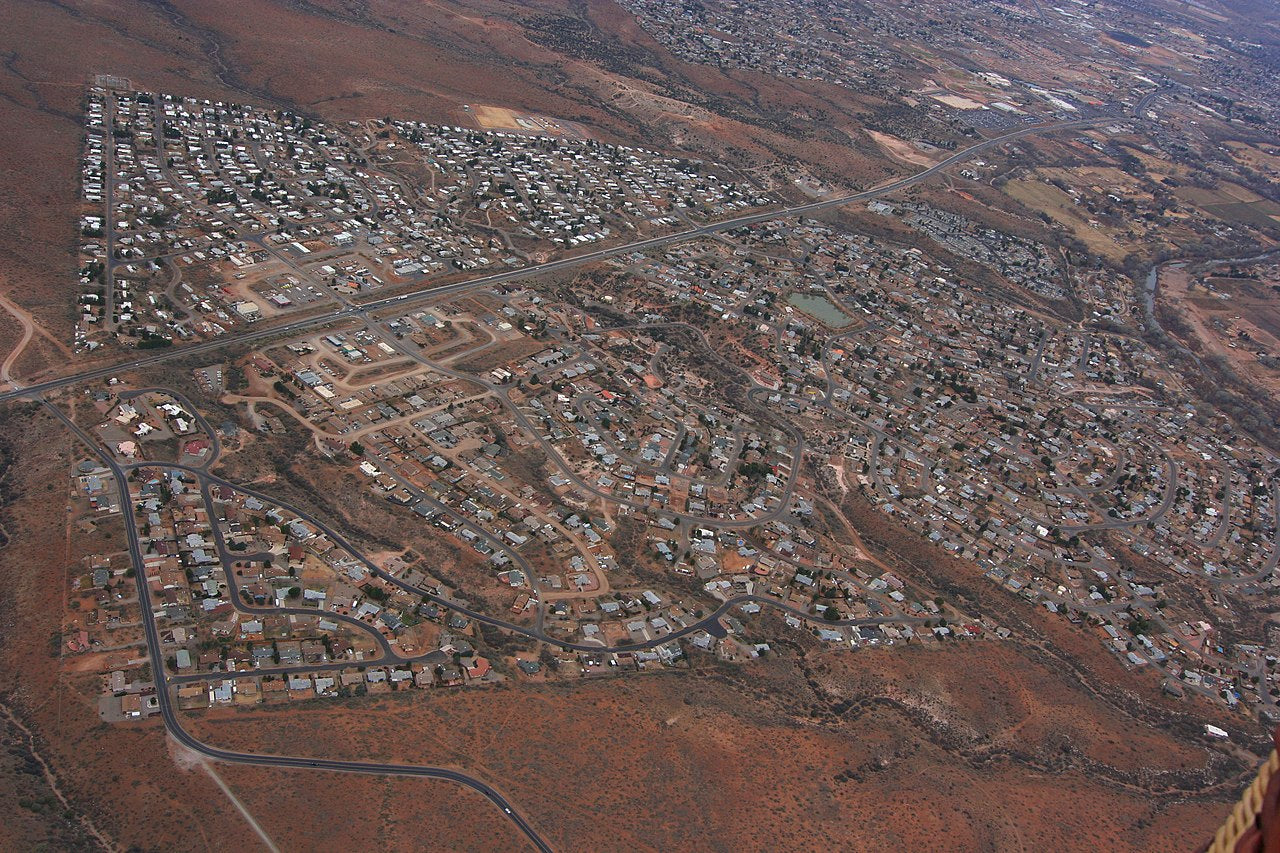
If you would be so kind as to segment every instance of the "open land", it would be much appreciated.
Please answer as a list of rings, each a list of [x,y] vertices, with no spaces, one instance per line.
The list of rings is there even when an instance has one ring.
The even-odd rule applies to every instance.
[[[457,760],[503,781],[512,795],[527,804],[555,847],[623,844],[662,849],[683,842],[694,814],[728,848],[750,847],[762,832],[787,849],[821,849],[837,840],[855,846],[926,844],[941,831],[963,849],[1037,849],[1064,835],[1084,844],[1138,850],[1176,846],[1183,831],[1206,831],[1216,822],[1217,797],[1206,793],[1198,805],[1173,792],[1179,775],[1198,788],[1207,755],[1101,709],[1068,680],[1016,653],[990,647],[974,656],[956,650],[871,652],[853,666],[848,656],[818,651],[742,668],[518,690],[506,688],[421,702],[394,695],[368,709],[327,707],[305,722],[277,710],[209,712],[190,724],[206,740],[277,752],[297,740],[325,732],[323,753],[347,757],[371,753],[396,761]],[[1151,798],[1127,780],[1162,778],[1172,783],[1166,797]],[[1021,810],[1046,801],[1058,804],[1035,821],[1013,819]],[[518,751],[507,740],[529,731],[556,731],[555,739],[525,737]],[[750,826],[738,819],[747,802],[760,804]],[[405,735],[391,742],[379,736],[383,725]],[[581,790],[600,792],[591,807],[580,803]],[[918,814],[918,820],[901,821],[904,810]]]
[[[1217,3],[1076,6],[651,0],[284,3],[11,3],[0,91],[0,579],[0,796],[13,814],[0,839],[14,849],[244,848],[840,849],[947,845],[953,849],[1167,849],[1210,838],[1264,756],[1280,710],[1280,505],[1278,77],[1275,10]]]

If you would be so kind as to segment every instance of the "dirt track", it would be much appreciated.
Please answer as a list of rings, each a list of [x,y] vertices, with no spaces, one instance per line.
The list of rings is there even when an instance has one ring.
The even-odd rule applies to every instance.
[[[7,383],[12,387],[16,387],[11,373],[13,366],[24,352],[32,339],[37,332],[56,347],[69,358],[71,354],[65,344],[35,322],[31,314],[0,293],[0,305],[19,321],[22,327],[22,336],[0,365],[0,379]]]

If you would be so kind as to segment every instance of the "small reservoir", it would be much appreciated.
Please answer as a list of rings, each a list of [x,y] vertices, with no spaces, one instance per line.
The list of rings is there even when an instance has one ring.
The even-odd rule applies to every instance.
[[[808,293],[790,293],[787,298],[787,302],[794,307],[832,328],[840,328],[850,325],[854,318],[848,314],[824,295]]]

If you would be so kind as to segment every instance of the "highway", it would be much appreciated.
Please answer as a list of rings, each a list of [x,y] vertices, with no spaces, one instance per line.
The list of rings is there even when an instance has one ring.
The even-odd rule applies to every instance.
[[[262,327],[195,344],[154,351],[132,359],[67,374],[54,379],[0,393],[0,401],[28,399],[42,403],[111,469],[119,495],[160,714],[167,732],[178,743],[207,758],[234,764],[448,780],[474,790],[502,811],[537,851],[552,850],[528,821],[496,788],[473,776],[447,767],[248,753],[205,744],[182,727],[170,686],[190,679],[169,677],[149,592],[141,539],[132,515],[126,468],[59,408],[43,398],[46,392],[178,359],[355,319],[369,321],[370,313],[390,308],[407,309],[441,298],[571,268],[640,251],[646,251],[776,219],[808,215],[900,191],[928,179],[982,151],[1029,136],[1111,123],[1121,119],[1115,115],[1027,127],[972,145],[915,174],[867,190],[805,204],[759,212],[693,227],[676,233],[372,301],[270,327]],[[473,610],[402,581],[378,567],[328,525],[273,498],[213,475],[206,469],[165,463],[151,466],[184,470],[197,476],[216,534],[217,551],[226,562],[225,543],[214,514],[209,486],[217,483],[287,508],[316,526],[387,582],[415,595],[424,596],[473,620],[570,650],[602,653],[650,648],[705,630],[717,637],[726,634],[719,620],[733,608],[748,602],[775,607],[803,618],[811,615],[773,598],[745,594],[724,601],[708,616],[671,634],[618,648],[568,642],[545,634],[540,623],[532,627],[516,625]],[[919,623],[924,620],[900,617],[830,621],[832,627],[880,624],[884,622]],[[219,452],[215,433],[201,418],[201,425],[215,442],[210,464]],[[1140,116],[1157,91],[1140,100],[1134,112]],[[537,435],[518,408],[511,406],[519,421]],[[745,526],[759,521],[717,522],[720,526]],[[390,648],[383,644],[384,654],[395,658]],[[299,669],[311,671],[324,667],[308,666]]]
[[[189,356],[219,351],[229,346],[297,333],[328,324],[357,318],[361,315],[394,306],[407,309],[461,293],[567,269],[639,251],[654,249],[772,220],[807,215],[890,194],[917,184],[981,152],[1017,139],[1064,130],[1081,129],[1123,120],[1118,115],[1026,127],[976,143],[917,173],[859,192],[803,204],[755,213],[709,223],[678,232],[572,256],[540,264],[513,269],[404,294],[389,296],[325,314],[315,315],[279,325],[257,328],[197,343],[152,351],[148,355],[72,373],[53,379],[0,393],[0,402],[21,398],[34,399],[46,392],[87,381],[91,381]],[[1144,97],[1133,110],[1139,116],[1158,90]]]

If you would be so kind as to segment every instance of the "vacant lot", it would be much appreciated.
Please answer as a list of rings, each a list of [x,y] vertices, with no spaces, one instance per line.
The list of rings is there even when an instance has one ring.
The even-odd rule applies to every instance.
[[[285,712],[268,708],[209,712],[189,718],[191,730],[217,744],[274,751],[307,747],[317,754],[455,765],[502,787],[557,849],[761,849],[811,850],[930,847],[945,832],[949,849],[1169,849],[1208,835],[1234,791],[1233,766],[1216,753],[1175,739],[1160,728],[1092,699],[1073,679],[1006,644],[799,654],[783,639],[781,658],[736,669],[702,662],[696,671],[581,682],[394,694],[375,700],[321,702]]]
[[[1091,227],[1068,194],[1042,180],[1010,180],[1003,189],[1010,197],[1036,211],[1042,211],[1066,227],[1092,251],[1118,263],[1128,250],[1109,235],[1105,230]]]

